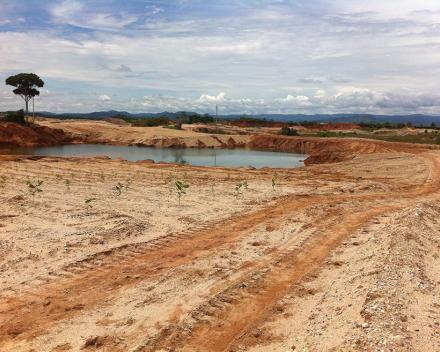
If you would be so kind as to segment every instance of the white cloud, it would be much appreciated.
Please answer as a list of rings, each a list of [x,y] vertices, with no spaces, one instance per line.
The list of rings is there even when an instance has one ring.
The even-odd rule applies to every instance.
[[[109,96],[105,95],[100,95],[98,99],[102,101],[110,101],[111,99]]]
[[[346,79],[338,77],[335,77],[331,76],[333,77],[328,77],[328,79],[336,83],[348,83],[352,81],[350,79]]]
[[[117,14],[99,13],[90,13],[86,12],[85,5],[79,2],[67,0],[53,7],[50,11],[54,17],[54,21],[57,23],[64,23],[83,28],[100,29],[106,29],[110,30],[124,27],[135,22],[139,19],[138,15],[122,13]]]
[[[0,21],[0,25],[11,24],[9,23],[20,22],[25,22],[24,18],[20,17],[21,18],[10,20],[6,20]]]

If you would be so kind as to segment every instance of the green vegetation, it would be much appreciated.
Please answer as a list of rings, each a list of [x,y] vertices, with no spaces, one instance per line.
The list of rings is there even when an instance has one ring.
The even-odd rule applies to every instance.
[[[98,200],[98,198],[89,198],[85,200],[86,207],[92,209],[90,208],[94,208],[93,207],[91,203],[93,201]]]
[[[44,182],[44,181],[37,180],[37,181],[34,185],[29,179],[26,183],[29,189],[29,191],[33,197],[33,201],[34,201],[35,195],[36,193],[43,192],[43,190],[39,188]]]
[[[11,122],[16,123],[23,126],[28,126],[29,124],[25,119],[24,110],[22,109],[15,112],[9,112],[4,116],[0,118],[0,121],[3,122]]]
[[[275,192],[276,181],[278,180],[277,173],[276,171],[274,174],[274,177],[272,179],[272,184],[273,192]]]
[[[117,192],[117,196],[120,196],[122,193],[123,187],[124,189],[124,184],[121,183],[121,182],[117,182],[119,183],[115,186],[115,188]]]
[[[189,185],[187,184],[188,180],[186,179],[181,180],[183,181],[176,181],[175,183],[176,193],[179,200],[179,208],[180,206],[180,201],[182,194],[186,194],[185,189],[189,188]]]
[[[25,102],[26,110],[26,117],[28,114],[28,104],[29,100],[39,95],[39,91],[35,88],[40,88],[44,86],[44,82],[40,77],[33,73],[21,73],[14,76],[8,77],[5,81],[6,85],[9,85],[15,87],[13,93],[20,96]]]
[[[279,132],[279,134],[289,136],[299,136],[299,135],[298,131],[292,128],[286,127],[282,127],[281,132]]]
[[[237,183],[235,188],[236,194],[235,192],[234,197],[238,198],[240,194],[241,196],[242,192],[240,192],[240,190],[243,185],[242,183]]]

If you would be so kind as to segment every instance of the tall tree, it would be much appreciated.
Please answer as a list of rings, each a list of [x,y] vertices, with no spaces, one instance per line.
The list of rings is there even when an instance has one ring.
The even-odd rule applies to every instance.
[[[13,90],[13,94],[20,95],[24,99],[26,106],[26,117],[28,114],[28,104],[29,100],[36,96],[38,96],[40,92],[36,88],[40,88],[44,86],[43,80],[37,75],[33,73],[21,73],[14,76],[10,76],[10,77],[6,79],[5,83],[17,88]]]

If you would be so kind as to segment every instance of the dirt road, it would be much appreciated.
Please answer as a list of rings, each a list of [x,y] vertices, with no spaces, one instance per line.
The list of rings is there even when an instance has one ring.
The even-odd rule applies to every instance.
[[[345,351],[438,351],[440,346],[439,263],[439,157],[436,151],[417,151],[413,153],[356,154],[343,163],[311,166],[299,169],[255,170],[182,166],[174,164],[134,163],[121,160],[4,156],[0,162],[1,189],[0,200],[0,351]],[[173,181],[184,179],[190,184],[179,205]],[[36,185],[38,180],[44,181],[34,199],[26,182]],[[237,182],[248,181],[248,187],[236,190]],[[278,178],[273,189],[271,181],[276,171]]]

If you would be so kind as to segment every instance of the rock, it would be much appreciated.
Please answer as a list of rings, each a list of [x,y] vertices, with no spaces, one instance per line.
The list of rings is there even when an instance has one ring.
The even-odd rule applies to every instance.
[[[369,326],[369,324],[368,323],[364,323],[363,325],[362,323],[362,328],[368,328]]]
[[[394,342],[399,345],[402,345],[404,337],[400,335],[397,335],[393,337]]]

